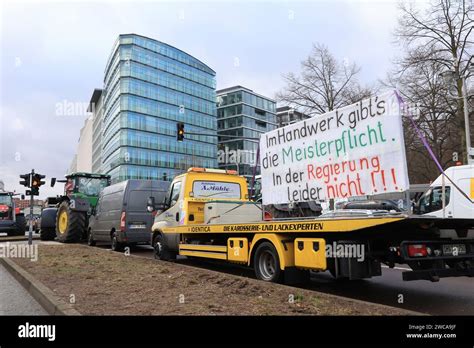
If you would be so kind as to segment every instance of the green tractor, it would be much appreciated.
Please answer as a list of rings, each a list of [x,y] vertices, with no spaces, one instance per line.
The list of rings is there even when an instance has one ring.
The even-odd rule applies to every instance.
[[[64,192],[64,196],[58,196],[56,206],[43,209],[41,216],[41,240],[52,240],[56,237],[60,242],[67,243],[78,243],[86,238],[90,215],[97,205],[99,194],[103,188],[110,185],[110,176],[106,175],[85,173],[80,172],[67,175],[65,180],[50,179],[52,188],[56,182],[61,182],[65,183]]]

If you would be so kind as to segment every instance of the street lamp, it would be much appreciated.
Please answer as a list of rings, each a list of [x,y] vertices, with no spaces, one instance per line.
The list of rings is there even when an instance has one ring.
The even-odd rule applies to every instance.
[[[467,164],[474,163],[474,159],[471,159],[471,156],[474,156],[474,148],[471,148],[470,135],[469,117],[468,102],[467,97],[468,99],[468,92],[466,82],[466,76],[460,76],[454,71],[449,70],[442,73],[441,74],[445,81],[448,86],[454,84],[458,77],[461,79],[462,84],[462,88],[461,92],[463,101],[464,110],[465,128],[466,146]],[[460,98],[450,95],[454,98],[458,99]]]

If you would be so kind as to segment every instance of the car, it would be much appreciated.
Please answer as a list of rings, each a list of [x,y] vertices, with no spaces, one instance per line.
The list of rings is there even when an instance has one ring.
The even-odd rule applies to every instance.
[[[151,180],[143,180],[131,179],[104,188],[100,194],[96,208],[92,212],[87,233],[88,243],[91,247],[98,242],[109,243],[113,251],[121,251],[127,246],[141,244],[149,244],[154,213],[147,210],[147,203],[149,198],[153,197],[155,202],[163,202],[170,185],[169,181]]]
[[[397,202],[390,200],[364,200],[360,201],[352,201],[344,203],[339,209],[351,210],[355,210],[359,209],[366,210],[381,210],[390,211],[401,212],[401,208],[399,207]]]

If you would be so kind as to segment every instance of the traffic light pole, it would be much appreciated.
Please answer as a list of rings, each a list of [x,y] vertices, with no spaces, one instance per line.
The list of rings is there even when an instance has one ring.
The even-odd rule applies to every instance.
[[[32,244],[33,230],[33,209],[34,197],[32,193],[30,196],[30,212],[29,223],[29,227],[28,244],[30,245]]]
[[[26,191],[26,195],[30,194],[30,204],[29,225],[29,229],[28,244],[32,245],[33,229],[33,212],[34,196],[39,194],[39,187],[46,183],[42,180],[46,176],[35,172],[33,168],[30,173],[20,175],[21,180],[19,184],[31,189]]]
[[[31,190],[30,195],[30,210],[29,223],[29,227],[28,244],[31,245],[32,245],[33,238],[33,207],[34,199],[33,190]],[[31,174],[30,173],[31,177],[30,183],[31,181],[32,183],[34,174],[34,169],[32,169]]]

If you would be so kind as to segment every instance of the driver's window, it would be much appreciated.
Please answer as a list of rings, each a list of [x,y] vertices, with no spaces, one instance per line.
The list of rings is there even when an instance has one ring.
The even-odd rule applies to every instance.
[[[179,198],[181,186],[181,182],[176,182],[173,186],[171,190],[170,198],[169,202],[169,206],[171,207],[175,205]]]
[[[433,211],[442,209],[443,191],[442,187],[435,187],[432,192],[431,209]],[[450,189],[449,187],[445,187],[445,205],[449,204],[450,193]]]
[[[429,189],[421,199],[420,204],[420,213],[423,214],[443,209],[442,208],[442,202],[443,198],[442,191],[442,187],[435,187]],[[445,205],[449,205],[450,195],[450,188],[445,186]]]

